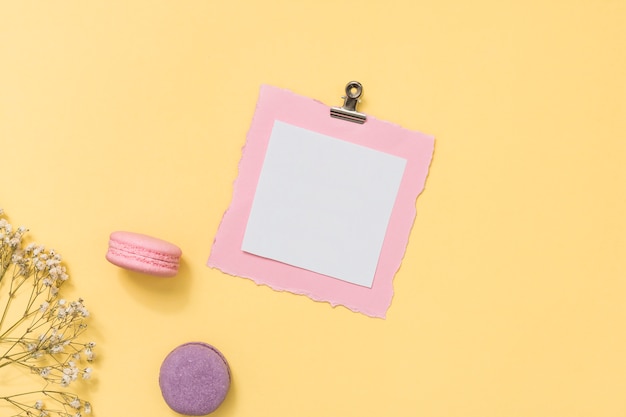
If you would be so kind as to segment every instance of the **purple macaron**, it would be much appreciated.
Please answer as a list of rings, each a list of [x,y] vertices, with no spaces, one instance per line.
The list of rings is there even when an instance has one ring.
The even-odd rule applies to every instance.
[[[214,347],[208,344],[200,342],[191,342],[179,346],[167,355],[160,368],[159,383],[164,400],[172,410],[183,415],[198,416],[209,414],[218,408],[225,399],[231,383],[230,370],[227,362],[223,355]]]

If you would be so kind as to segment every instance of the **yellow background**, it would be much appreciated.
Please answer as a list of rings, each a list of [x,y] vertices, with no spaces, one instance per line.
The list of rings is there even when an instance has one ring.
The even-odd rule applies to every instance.
[[[92,313],[90,335],[98,344],[97,374],[87,393],[97,416],[174,416],[161,398],[157,382],[160,362],[174,346],[195,339],[216,345],[230,361],[234,378],[231,393],[215,416],[609,417],[626,415],[626,6],[625,0],[438,1],[246,1],[82,0],[40,1],[0,0],[0,203],[14,225],[26,224],[32,239],[61,251],[73,277],[70,294],[83,296]],[[394,280],[395,295],[386,320],[374,319],[288,293],[280,293],[204,266],[220,220],[230,201],[238,163],[261,83],[271,84],[338,106],[346,82],[353,78],[364,84],[363,112],[436,136],[435,155],[402,266]],[[179,277],[165,281],[128,273],[104,261],[109,232],[121,229],[147,233],[179,244],[185,259]]]

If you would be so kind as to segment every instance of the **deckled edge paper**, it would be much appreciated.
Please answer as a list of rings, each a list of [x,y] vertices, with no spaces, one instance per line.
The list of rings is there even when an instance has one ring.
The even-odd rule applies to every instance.
[[[242,245],[243,251],[366,287],[371,289],[384,239],[406,164],[406,159],[324,135],[279,121],[275,121],[245,232]]]
[[[234,184],[233,199],[220,224],[207,264],[228,274],[251,279],[256,283],[267,285],[275,290],[305,295],[314,300],[328,302],[333,306],[340,305],[372,317],[384,318],[393,296],[393,278],[400,266],[416,214],[415,205],[417,197],[423,190],[434,148],[434,138],[369,116],[365,124],[361,125],[330,117],[328,105],[275,87],[264,85],[261,89],[255,113],[239,165],[239,175]],[[407,163],[385,237],[372,287],[368,288],[343,281],[276,261],[250,254],[240,250],[269,140],[275,120],[281,121],[335,138],[370,148],[406,159]]]

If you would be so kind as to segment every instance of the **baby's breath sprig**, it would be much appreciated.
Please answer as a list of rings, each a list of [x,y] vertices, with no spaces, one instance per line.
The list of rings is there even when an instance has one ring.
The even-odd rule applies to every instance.
[[[41,390],[7,396],[0,398],[20,411],[14,416],[41,417],[79,417],[90,414],[92,409],[91,404],[87,401],[82,400],[76,396],[65,392],[53,390]],[[30,400],[33,397],[40,398],[34,401]]]
[[[89,312],[81,298],[71,302],[61,296],[60,289],[69,277],[60,255],[53,250],[47,250],[44,246],[32,244],[23,247],[23,238],[28,229],[21,227],[15,228],[3,217],[4,211],[0,210],[0,369],[10,366],[23,368],[43,379],[43,387],[39,390],[0,396],[0,407],[3,403],[14,408],[16,417],[28,416],[47,417],[78,417],[91,412],[91,404],[71,393],[60,390],[47,389],[51,385],[60,385],[63,389],[78,380],[89,379],[93,373],[90,364],[94,361],[95,342],[81,342],[81,336],[86,329]]]

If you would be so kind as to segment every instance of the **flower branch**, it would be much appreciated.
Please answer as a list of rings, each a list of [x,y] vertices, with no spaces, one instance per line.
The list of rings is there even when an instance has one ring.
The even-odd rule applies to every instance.
[[[63,285],[69,278],[60,254],[41,245],[30,244],[23,248],[22,242],[27,229],[23,227],[15,229],[2,216],[3,212],[0,208],[0,370],[10,367],[23,368],[43,379],[44,388],[37,391],[0,396],[0,403],[11,406],[19,417],[26,416],[77,417],[91,412],[91,404],[68,392],[45,389],[50,385],[58,385],[64,389],[77,381],[91,378],[92,372],[91,364],[95,358],[95,342],[82,341],[81,337],[87,328],[89,313],[82,298],[70,301],[62,297],[60,291]],[[34,395],[42,398],[33,400]]]

